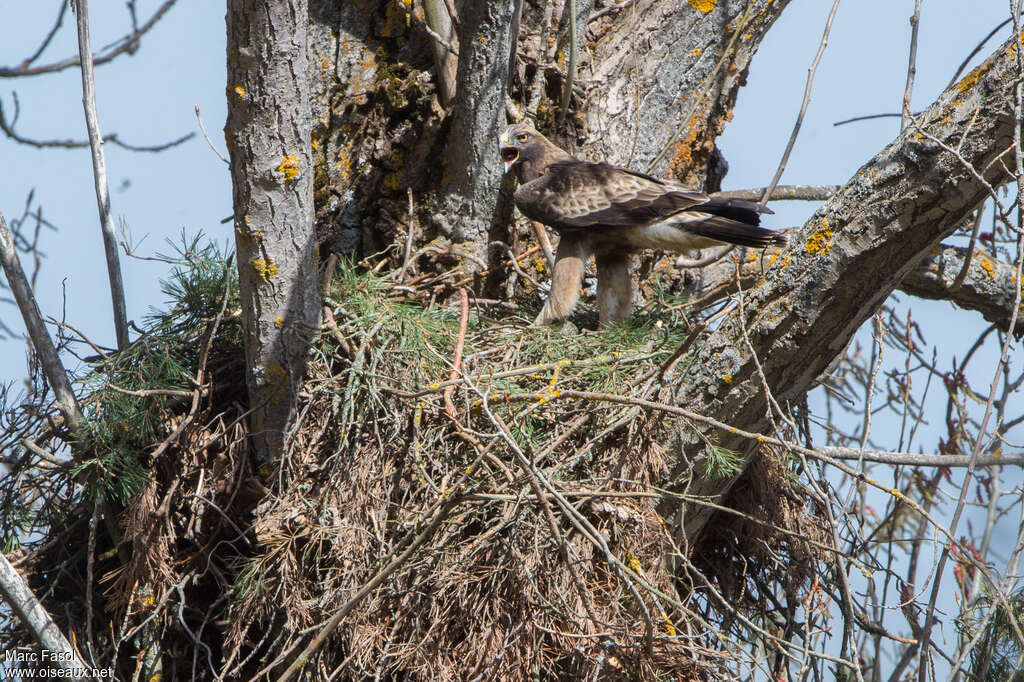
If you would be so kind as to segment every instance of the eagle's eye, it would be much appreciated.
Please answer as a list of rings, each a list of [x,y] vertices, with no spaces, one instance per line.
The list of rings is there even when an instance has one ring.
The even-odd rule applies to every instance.
[[[518,142],[526,142],[528,139],[529,135],[526,133],[522,133],[518,135],[517,134],[516,138]]]

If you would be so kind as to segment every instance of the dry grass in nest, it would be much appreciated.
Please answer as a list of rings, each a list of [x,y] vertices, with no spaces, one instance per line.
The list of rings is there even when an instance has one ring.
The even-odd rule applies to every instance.
[[[100,541],[97,575],[107,575],[108,610],[121,625],[120,636],[106,644],[130,676],[134,660],[168,677],[276,678],[314,638],[325,635],[304,667],[303,679],[504,680],[538,679],[729,680],[751,661],[742,629],[733,628],[737,610],[759,624],[771,618],[751,595],[777,584],[793,594],[806,587],[821,536],[784,460],[763,457],[741,477],[731,502],[740,515],[720,514],[695,552],[683,551],[673,521],[686,503],[686,477],[737,475],[740,456],[711,444],[693,468],[677,467],[678,441],[693,435],[685,419],[658,409],[689,360],[685,351],[696,337],[675,307],[599,332],[572,333],[538,329],[476,301],[454,308],[423,304],[422,290],[341,265],[328,298],[330,324],[314,344],[301,400],[280,460],[256,466],[246,445],[246,407],[240,399],[239,345],[195,340],[209,347],[209,391],[204,398],[168,411],[147,462],[151,474],[120,511],[121,551]],[[79,538],[59,550],[62,562],[83,548]]]

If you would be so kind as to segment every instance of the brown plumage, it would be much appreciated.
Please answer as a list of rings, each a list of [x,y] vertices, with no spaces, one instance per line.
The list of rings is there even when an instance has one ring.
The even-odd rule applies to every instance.
[[[629,273],[630,253],[646,248],[683,252],[726,243],[757,248],[786,244],[785,234],[759,227],[759,214],[771,211],[755,203],[733,199],[714,198],[678,184],[624,168],[573,158],[526,124],[510,126],[500,137],[500,152],[507,170],[514,170],[520,184],[514,195],[516,204],[524,216],[547,225],[561,234],[550,295],[536,323],[553,325],[569,316],[578,298],[585,262],[591,254],[595,255],[598,269],[598,304],[602,324],[630,314],[632,285]]]

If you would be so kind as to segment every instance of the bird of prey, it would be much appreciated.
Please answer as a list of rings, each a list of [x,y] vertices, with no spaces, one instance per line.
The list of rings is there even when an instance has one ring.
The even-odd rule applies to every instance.
[[[587,259],[593,254],[597,264],[599,320],[602,325],[628,316],[631,312],[632,286],[630,271],[631,253],[647,248],[683,252],[724,244],[761,248],[786,243],[786,235],[759,226],[759,213],[771,213],[762,205],[736,199],[714,198],[676,183],[620,167],[576,159],[525,123],[507,127],[498,140],[506,172],[514,170],[520,185],[514,195],[516,205],[525,216],[548,226],[560,235],[552,277],[550,294],[535,324],[554,325],[567,319],[577,302]]]

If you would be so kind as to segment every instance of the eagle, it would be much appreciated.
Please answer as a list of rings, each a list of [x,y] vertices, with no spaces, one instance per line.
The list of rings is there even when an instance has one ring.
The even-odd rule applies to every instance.
[[[712,197],[669,180],[601,162],[584,161],[570,155],[525,123],[509,126],[499,137],[499,151],[507,172],[514,171],[519,183],[513,198],[522,214],[555,230],[560,236],[554,264],[550,294],[534,324],[558,325],[571,314],[577,302],[587,260],[593,255],[597,264],[599,320],[602,326],[630,315],[632,302],[631,254],[647,248],[683,252],[724,244],[760,248],[787,243],[785,234],[758,226],[761,213],[772,213],[763,205],[736,199]]]

